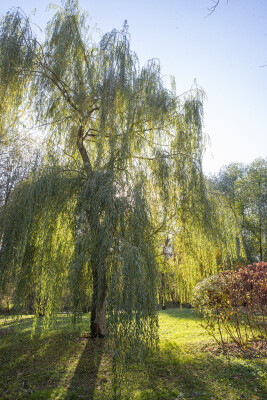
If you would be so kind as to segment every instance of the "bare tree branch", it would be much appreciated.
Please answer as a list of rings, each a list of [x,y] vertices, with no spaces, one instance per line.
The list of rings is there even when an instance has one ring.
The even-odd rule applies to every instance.
[[[220,2],[220,0],[217,0],[213,6],[209,8],[208,7],[209,15],[208,13],[207,17],[211,15],[213,12],[214,14],[214,12],[218,6]],[[216,0],[213,0],[213,4],[214,2]]]
[[[209,9],[208,7],[209,14],[205,17],[208,17],[215,12],[215,11],[219,5],[220,4],[220,0],[213,0],[213,4],[214,2],[213,7],[212,5]],[[227,0],[227,4],[229,1],[230,0]]]

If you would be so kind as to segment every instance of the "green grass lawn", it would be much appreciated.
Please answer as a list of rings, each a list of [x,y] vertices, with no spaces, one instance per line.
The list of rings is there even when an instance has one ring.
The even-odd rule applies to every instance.
[[[214,351],[209,351],[211,340],[201,326],[199,318],[192,309],[173,309],[159,312],[160,333],[160,350],[140,366],[132,362],[124,373],[123,379],[124,392],[128,393],[129,399],[166,400],[189,399],[222,399],[226,400],[243,399],[251,400],[256,399],[267,400],[267,360],[259,357],[247,359],[239,357],[227,357]],[[18,322],[10,317],[0,317],[0,400],[38,399],[67,399],[106,400],[112,398],[111,371],[111,352],[106,342],[102,340],[91,341],[86,333],[89,322],[88,316],[84,318],[81,330],[75,330],[69,323],[69,318],[65,315],[60,315],[53,330],[43,333],[38,329],[31,340],[31,319],[25,318],[20,324],[20,329],[17,328]]]

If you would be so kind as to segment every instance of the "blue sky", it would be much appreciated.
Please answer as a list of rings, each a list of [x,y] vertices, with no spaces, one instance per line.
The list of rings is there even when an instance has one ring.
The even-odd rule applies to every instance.
[[[209,134],[211,142],[204,159],[204,172],[209,173],[218,172],[220,167],[231,162],[241,162],[248,163],[258,157],[267,157],[267,67],[259,67],[267,63],[267,0],[222,0],[215,13],[207,17],[209,7],[213,5],[212,0],[80,0],[81,8],[88,11],[91,17],[90,25],[96,25],[104,33],[115,28],[120,29],[127,18],[130,29],[132,49],[137,52],[141,63],[151,58],[158,58],[162,66],[162,72],[167,81],[170,75],[175,76],[178,93],[182,93],[191,87],[195,78],[207,95],[207,100],[204,105],[205,117],[204,131]],[[53,13],[45,11],[50,1],[16,0],[0,0],[0,14],[3,15],[11,6],[20,6],[27,14],[36,7],[36,13],[32,20],[42,27]],[[59,0],[53,2],[60,5]]]

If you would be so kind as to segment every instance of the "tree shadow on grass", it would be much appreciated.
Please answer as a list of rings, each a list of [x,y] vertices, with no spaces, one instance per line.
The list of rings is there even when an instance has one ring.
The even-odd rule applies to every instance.
[[[266,363],[262,360],[256,360],[248,362],[236,359],[228,359],[224,357],[217,357],[208,353],[198,352],[186,352],[180,349],[179,346],[170,344],[169,348],[162,351],[152,359],[146,363],[146,368],[142,371],[146,379],[142,384],[143,399],[155,400],[164,399],[199,399],[203,400],[214,399],[247,399],[245,400],[257,399],[262,400],[267,398],[267,388],[262,375],[266,369]]]
[[[71,380],[65,399],[68,400],[81,399],[92,400],[104,398],[106,392],[109,387],[110,376],[109,375],[109,362],[107,352],[107,344],[104,339],[97,339],[93,340],[87,337],[87,343],[82,353]],[[79,339],[83,341],[83,338]]]
[[[166,316],[176,319],[183,319],[193,321],[201,321],[202,318],[200,317],[194,309],[185,308],[181,308],[177,309],[178,308],[171,308],[173,309],[169,309],[160,311],[160,313],[164,314]]]
[[[103,346],[99,341],[92,341],[78,330],[67,326],[63,329],[57,328],[51,332],[43,332],[39,331],[31,337],[31,331],[26,320],[21,330],[17,330],[15,333],[8,330],[2,335],[0,335],[0,396],[1,400],[27,399],[28,400],[45,400],[85,398],[86,399],[94,398],[95,384],[98,374],[98,369],[101,361]],[[76,390],[79,393],[86,393],[82,398],[75,395]]]
[[[92,400],[112,399],[111,371],[112,367],[112,356],[106,340],[91,340],[86,335],[69,327],[65,330],[60,329],[43,335],[37,334],[30,340],[30,331],[23,331],[15,335],[7,334],[0,336],[0,400],[12,400],[16,399],[25,400],[73,400],[77,399]],[[266,383],[264,379],[266,364],[263,359],[248,360],[233,358],[228,358],[222,355],[217,355],[198,346],[189,346],[165,341],[164,348],[141,365],[137,365],[134,358],[127,367],[123,377],[123,393],[128,386],[132,386],[132,399],[152,400],[195,399],[207,400],[214,399],[241,399],[248,400],[255,399],[262,400],[266,398]]]

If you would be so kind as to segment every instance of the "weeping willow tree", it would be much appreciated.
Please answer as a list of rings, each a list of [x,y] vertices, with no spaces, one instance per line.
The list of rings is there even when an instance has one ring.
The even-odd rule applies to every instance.
[[[121,31],[114,30],[103,36],[99,44],[93,42],[86,24],[86,16],[79,9],[76,1],[70,0],[56,8],[54,18],[47,24],[45,40],[40,42],[35,35],[29,20],[20,9],[14,9],[2,19],[0,28],[1,130],[17,125],[19,118],[34,121],[38,127],[45,126],[50,144],[50,153],[54,152],[53,160],[32,172],[31,176],[16,188],[1,215],[0,225],[1,243],[1,288],[6,291],[12,284],[16,308],[20,310],[32,300],[36,315],[44,313],[49,315],[60,310],[63,295],[68,291],[72,297],[73,311],[78,314],[91,298],[91,338],[104,336],[106,330],[117,338],[130,337],[129,346],[140,340],[148,344],[156,340],[158,271],[164,260],[162,247],[170,234],[179,254],[183,256],[184,272],[197,253],[194,269],[180,277],[187,289],[194,280],[186,279],[200,268],[209,271],[216,263],[207,261],[200,253],[212,248],[207,244],[213,242],[226,252],[229,242],[235,242],[232,233],[220,233],[225,221],[222,217],[220,226],[206,189],[201,164],[204,142],[202,130],[202,111],[203,92],[196,87],[183,96],[177,96],[174,81],[168,90],[162,80],[159,63],[153,59],[141,68],[136,54],[131,50],[127,23]]]
[[[167,250],[163,251],[161,256],[160,269],[162,275],[161,290],[163,291],[162,302],[175,299],[182,303],[191,303],[194,288],[203,278],[216,274],[220,270],[232,268],[237,263],[240,256],[244,256],[244,248],[240,231],[240,227],[234,213],[230,208],[226,198],[220,193],[211,188],[207,182],[206,187],[206,203],[199,203],[196,198],[193,210],[188,209],[175,221],[175,225],[169,233],[167,237],[168,241]]]

